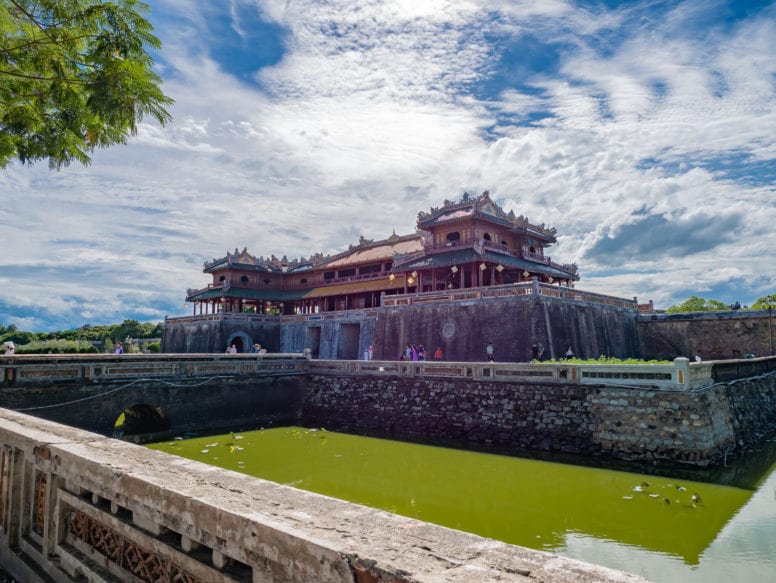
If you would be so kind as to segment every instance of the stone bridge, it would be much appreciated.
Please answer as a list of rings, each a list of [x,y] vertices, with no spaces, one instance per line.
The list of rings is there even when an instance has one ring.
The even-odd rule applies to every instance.
[[[638,583],[644,579],[603,568],[511,545],[235,473],[33,417],[0,409],[0,564],[20,582],[137,581],[201,583],[330,582],[334,583],[511,582],[534,583],[561,581]]]
[[[209,354],[205,355],[24,355],[0,359],[0,394],[3,406],[105,435],[113,435],[116,422],[123,413],[125,422],[122,429],[125,434],[158,432],[168,430],[181,432],[292,423],[297,420],[305,386],[308,361],[303,355],[272,355],[262,356]]]

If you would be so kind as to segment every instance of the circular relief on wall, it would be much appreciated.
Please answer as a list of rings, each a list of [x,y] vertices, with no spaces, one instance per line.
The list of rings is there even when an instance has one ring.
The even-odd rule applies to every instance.
[[[455,336],[456,332],[456,323],[452,320],[447,320],[443,325],[441,329],[441,333],[442,337],[446,340],[451,340]]]

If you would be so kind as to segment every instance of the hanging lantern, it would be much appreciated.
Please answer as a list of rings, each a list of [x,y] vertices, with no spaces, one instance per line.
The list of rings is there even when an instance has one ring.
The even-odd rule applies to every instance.
[[[416,271],[413,271],[411,274],[411,275],[413,278],[417,278],[418,274]]]
[[[504,266],[500,264],[499,263],[496,267],[496,269],[499,273],[503,271],[504,270]]]
[[[528,271],[526,270],[524,270],[523,275],[526,278],[530,275]]]
[[[487,266],[484,262],[482,263],[481,263],[479,267],[481,271],[484,271],[487,267]]]
[[[392,272],[389,276],[389,280],[392,282],[394,281],[395,277],[395,276]]]
[[[412,285],[414,282],[415,281],[413,277],[411,276],[410,276],[407,281],[408,285]]]
[[[454,264],[451,268],[452,273],[457,273],[458,271],[458,267],[455,265]]]
[[[553,283],[554,280],[552,276],[551,277],[550,275],[548,279],[549,283]]]

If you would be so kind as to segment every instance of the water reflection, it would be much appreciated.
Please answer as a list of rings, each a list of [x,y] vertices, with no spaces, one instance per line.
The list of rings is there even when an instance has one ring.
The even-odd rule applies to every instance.
[[[686,581],[775,580],[776,566],[770,550],[776,535],[776,511],[774,507],[776,439],[764,440],[763,445],[725,468],[704,472],[675,471],[673,476],[629,472],[480,453],[299,428],[274,429],[166,442],[152,447],[233,470],[512,543],[556,553],[636,573],[656,581]]]

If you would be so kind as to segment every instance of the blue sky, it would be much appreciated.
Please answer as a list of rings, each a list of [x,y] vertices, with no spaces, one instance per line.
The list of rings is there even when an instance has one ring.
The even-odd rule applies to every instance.
[[[164,46],[155,58],[167,94],[175,99],[174,121],[164,129],[148,121],[129,144],[96,152],[91,166],[49,171],[46,163],[0,170],[0,245],[0,323],[34,331],[134,320],[153,321],[186,313],[185,289],[204,286],[203,262],[243,246],[256,255],[296,257],[342,251],[363,236],[376,239],[414,231],[417,214],[446,200],[486,190],[506,209],[558,228],[559,242],[548,251],[557,261],[579,263],[582,289],[653,302],[662,309],[693,295],[747,304],[776,290],[776,3],[751,1],[621,2],[469,0],[294,0],[152,0],[150,18]]]

